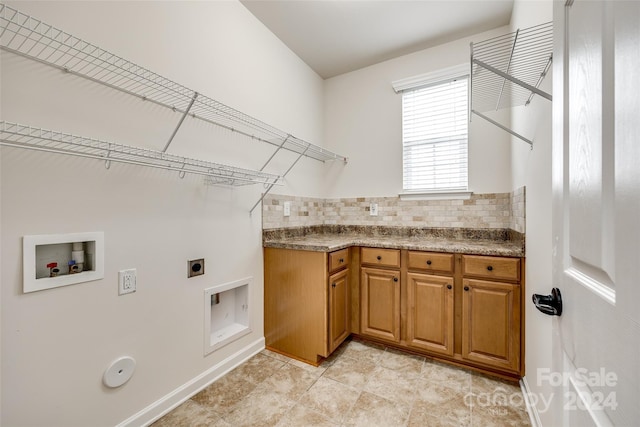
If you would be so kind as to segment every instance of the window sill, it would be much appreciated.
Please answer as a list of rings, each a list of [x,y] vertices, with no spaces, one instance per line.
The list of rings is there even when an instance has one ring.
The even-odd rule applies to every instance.
[[[472,192],[467,190],[463,190],[459,191],[441,191],[419,192],[405,192],[399,194],[400,200],[446,200],[455,199],[466,200],[471,198]]]

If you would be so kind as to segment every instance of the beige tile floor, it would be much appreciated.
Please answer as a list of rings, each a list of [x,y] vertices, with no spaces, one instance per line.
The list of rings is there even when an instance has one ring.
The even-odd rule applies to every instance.
[[[354,339],[347,341],[317,368],[266,350],[258,354],[197,394],[155,423],[152,427],[241,426],[361,426],[372,427],[413,426],[531,426],[519,386],[434,361],[427,358],[409,354],[367,342]]]

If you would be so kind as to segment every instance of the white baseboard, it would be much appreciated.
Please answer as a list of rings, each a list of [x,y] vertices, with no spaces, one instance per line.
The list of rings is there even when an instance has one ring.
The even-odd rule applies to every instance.
[[[542,425],[537,408],[536,406],[532,404],[530,396],[530,389],[525,375],[520,381],[520,385],[522,393],[524,397],[525,402],[527,411],[529,415],[531,424],[532,427],[542,427]]]
[[[265,348],[265,339],[262,337],[234,354],[228,357],[209,369],[163,397],[117,425],[117,427],[130,427],[147,426],[160,418],[215,381]]]

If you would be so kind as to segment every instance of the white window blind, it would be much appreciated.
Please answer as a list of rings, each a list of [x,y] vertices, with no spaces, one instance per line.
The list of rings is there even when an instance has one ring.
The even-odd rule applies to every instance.
[[[403,187],[405,191],[445,191],[468,190],[468,79],[466,76],[402,92],[403,140]]]

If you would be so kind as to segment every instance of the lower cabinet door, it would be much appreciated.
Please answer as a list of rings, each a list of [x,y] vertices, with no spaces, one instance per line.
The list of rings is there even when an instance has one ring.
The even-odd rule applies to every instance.
[[[400,271],[369,268],[362,267],[361,272],[361,334],[396,342],[400,342]]]
[[[462,318],[462,358],[518,373],[520,365],[520,285],[477,280],[463,279]]]
[[[413,273],[408,273],[407,278],[408,303],[407,326],[407,342],[409,346],[440,354],[452,356],[454,352],[454,301],[453,278]]]
[[[348,295],[349,291],[348,282],[348,268],[329,277],[329,353],[333,352],[346,338],[349,334],[349,321],[350,309]]]

